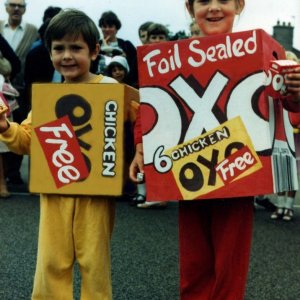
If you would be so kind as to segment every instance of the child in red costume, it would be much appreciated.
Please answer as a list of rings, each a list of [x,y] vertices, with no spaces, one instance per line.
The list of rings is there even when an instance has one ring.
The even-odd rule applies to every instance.
[[[248,270],[251,245],[253,221],[253,197],[192,201],[179,201],[179,209],[180,295],[181,300],[242,300],[244,296]],[[209,0],[205,1],[195,0],[186,0],[186,6],[190,14],[198,25],[203,37],[218,34],[231,33],[235,16],[241,13],[245,5],[245,0]],[[285,82],[288,87],[288,92],[294,96],[292,100],[286,103],[287,108],[293,111],[300,111],[300,68],[289,74]],[[143,172],[143,150],[140,120],[138,116],[135,129],[136,154],[130,168],[130,177],[136,182],[136,172]]]

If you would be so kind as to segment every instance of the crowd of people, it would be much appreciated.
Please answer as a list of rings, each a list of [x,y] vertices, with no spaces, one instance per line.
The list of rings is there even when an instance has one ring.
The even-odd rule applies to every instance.
[[[99,19],[98,27],[86,14],[78,10],[63,10],[59,7],[47,7],[42,19],[43,23],[39,29],[23,20],[27,3],[23,0],[6,0],[5,5],[8,18],[0,22],[0,66],[2,94],[8,98],[9,115],[0,114],[0,190],[0,197],[5,198],[9,197],[9,185],[24,184],[20,171],[23,155],[30,154],[31,129],[31,85],[36,82],[83,83],[123,83],[138,89],[138,73],[137,50],[131,42],[118,37],[118,32],[122,25],[117,15],[111,11],[103,12]],[[82,278],[81,299],[112,299],[112,289],[110,269],[110,241],[113,230],[115,203],[103,196],[82,195],[78,196],[42,194],[40,202],[40,220],[37,262],[32,299],[72,299],[72,276],[74,261],[78,260]],[[242,300],[244,296],[250,255],[253,220],[253,197],[240,197],[238,202],[236,198],[228,199],[215,199],[208,201],[179,201],[179,212],[180,295],[182,300],[205,299],[233,299]],[[190,26],[190,37],[212,36],[216,34],[231,33],[235,17],[244,10],[245,0],[220,1],[216,0],[206,1],[186,0],[186,7],[193,20]],[[147,192],[144,180],[138,180],[138,173],[143,174],[143,149],[140,111],[132,131],[133,136],[130,176],[135,185],[125,192],[130,193],[131,200],[130,204],[140,208],[167,208],[167,202],[147,201]],[[290,222],[293,217],[293,208],[296,191],[277,194],[277,206],[262,196],[258,196],[256,203],[272,210],[271,218],[275,220],[282,219]],[[170,36],[167,26],[149,21],[141,25],[137,33],[143,45],[168,41]],[[295,104],[300,103],[300,68],[295,73],[287,75],[286,84]],[[296,147],[298,155],[300,122],[294,122]],[[76,71],[63,64],[65,60],[79,65]],[[99,28],[102,34],[100,38]]]

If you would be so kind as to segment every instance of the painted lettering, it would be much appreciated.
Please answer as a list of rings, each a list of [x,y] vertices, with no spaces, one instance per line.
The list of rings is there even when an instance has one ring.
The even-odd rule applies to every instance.
[[[104,121],[104,146],[102,156],[102,175],[107,177],[111,177],[115,176],[116,154],[116,147],[117,125],[117,115],[118,105],[116,101],[111,100],[106,102],[105,106]]]

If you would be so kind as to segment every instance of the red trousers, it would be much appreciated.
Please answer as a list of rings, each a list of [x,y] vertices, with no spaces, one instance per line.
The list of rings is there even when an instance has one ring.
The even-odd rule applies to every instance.
[[[245,198],[217,200],[191,201],[180,201],[179,208],[179,235],[180,269],[180,290],[181,300],[242,300],[244,296],[247,277],[252,236],[253,220],[253,197],[245,197]]]

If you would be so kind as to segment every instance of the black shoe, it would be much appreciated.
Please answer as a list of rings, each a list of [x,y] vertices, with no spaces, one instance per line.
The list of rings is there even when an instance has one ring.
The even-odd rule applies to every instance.
[[[136,193],[132,198],[130,202],[130,205],[133,206],[137,206],[139,204],[145,203],[146,199],[146,197],[144,195]]]
[[[265,197],[267,198],[259,199],[260,198],[255,198],[255,203],[260,206],[265,208],[265,210],[270,211],[275,211],[277,207],[271,202],[269,198]]]

